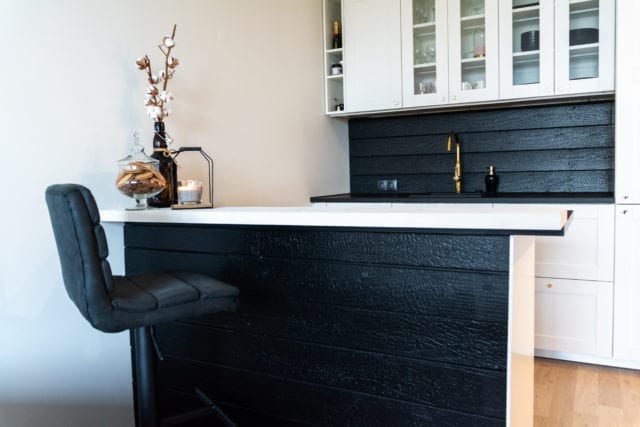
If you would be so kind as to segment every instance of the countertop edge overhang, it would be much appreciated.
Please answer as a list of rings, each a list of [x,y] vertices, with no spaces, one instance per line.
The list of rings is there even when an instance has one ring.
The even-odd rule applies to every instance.
[[[347,228],[373,228],[405,230],[473,230],[486,233],[529,235],[562,235],[571,215],[570,211],[553,207],[476,206],[436,205],[396,205],[389,207],[363,205],[342,207],[333,205],[328,207],[318,206],[290,207],[224,207],[211,209],[173,210],[169,208],[137,211],[115,210],[100,210],[102,222],[139,223],[198,224],[215,225],[280,226]]]

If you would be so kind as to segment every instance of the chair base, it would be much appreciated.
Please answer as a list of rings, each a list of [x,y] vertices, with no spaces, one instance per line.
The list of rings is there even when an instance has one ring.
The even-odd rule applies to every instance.
[[[214,404],[200,389],[195,388],[195,394],[206,406],[181,414],[165,418],[159,421],[157,415],[155,373],[156,354],[160,356],[152,335],[151,327],[139,327],[131,330],[132,340],[132,361],[134,377],[135,405],[136,427],[153,427],[177,425],[196,418],[213,414],[217,416],[225,426],[230,427],[236,426],[219,407]]]

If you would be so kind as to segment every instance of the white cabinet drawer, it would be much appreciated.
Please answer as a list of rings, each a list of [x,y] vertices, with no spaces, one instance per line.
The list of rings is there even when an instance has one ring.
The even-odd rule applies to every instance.
[[[607,282],[536,278],[535,306],[535,349],[563,353],[571,353],[599,357],[612,357],[613,283]]]
[[[573,218],[566,231],[564,236],[545,236],[536,238],[536,277],[545,277],[605,281],[613,281],[614,249],[614,223],[615,209],[614,205],[562,205],[563,208],[573,210]]]

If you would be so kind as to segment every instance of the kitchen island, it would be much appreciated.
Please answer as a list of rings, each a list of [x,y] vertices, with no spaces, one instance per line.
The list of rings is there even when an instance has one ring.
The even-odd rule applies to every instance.
[[[568,219],[567,211],[548,208],[521,208],[480,205],[413,205],[386,206],[352,205],[279,208],[220,208],[208,210],[101,211],[103,222],[124,222],[126,273],[157,269],[190,270],[211,274],[241,288],[241,305],[238,312],[205,316],[157,326],[156,339],[164,358],[157,367],[160,408],[168,414],[197,405],[186,394],[198,385],[241,425],[506,425],[533,425],[533,378],[534,234],[562,234]]]

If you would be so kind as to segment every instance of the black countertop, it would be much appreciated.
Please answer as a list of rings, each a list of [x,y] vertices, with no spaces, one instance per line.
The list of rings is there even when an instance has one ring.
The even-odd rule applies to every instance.
[[[541,203],[574,204],[606,204],[615,202],[613,192],[521,192],[488,194],[479,192],[473,193],[400,193],[387,192],[383,193],[360,194],[348,193],[310,197],[311,202],[354,203]]]

